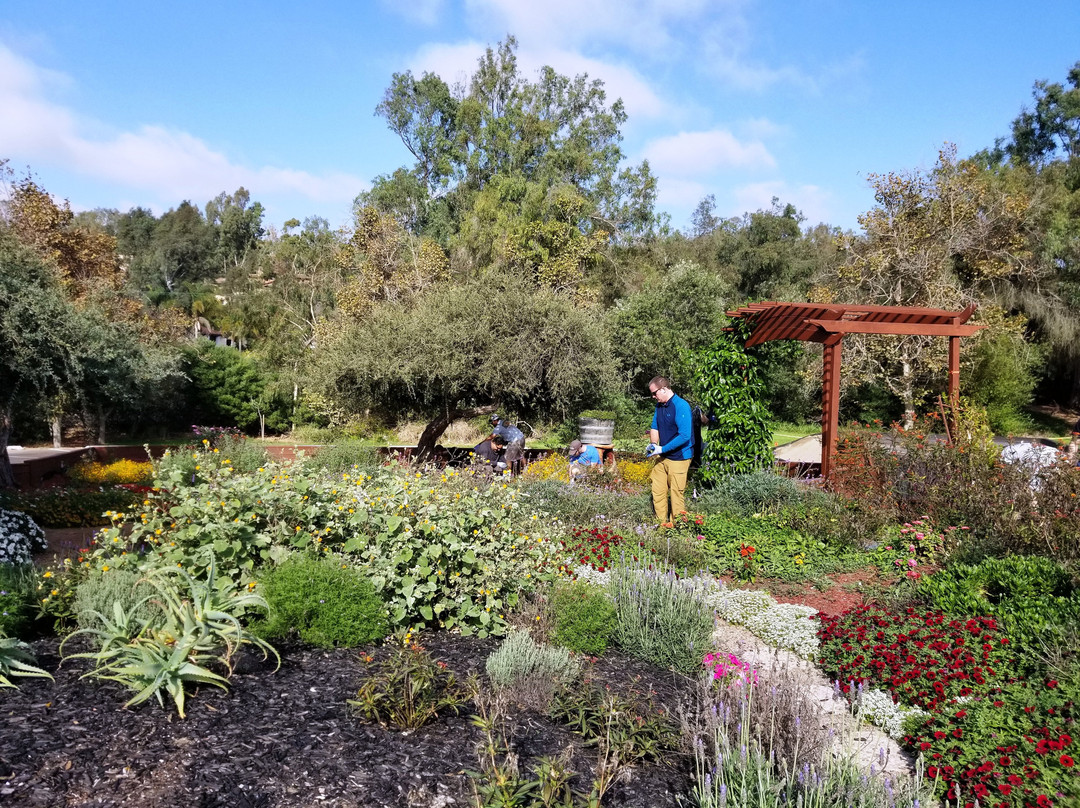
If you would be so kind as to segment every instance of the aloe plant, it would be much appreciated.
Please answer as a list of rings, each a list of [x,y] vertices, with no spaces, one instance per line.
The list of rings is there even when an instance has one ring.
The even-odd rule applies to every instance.
[[[0,688],[18,688],[8,677],[35,677],[54,678],[47,672],[31,664],[35,660],[26,644],[16,639],[0,636]]]
[[[227,690],[235,652],[245,643],[261,648],[265,659],[273,654],[280,668],[280,656],[270,644],[246,631],[239,620],[251,608],[267,609],[265,600],[254,593],[236,589],[231,580],[217,578],[215,561],[211,554],[205,578],[197,578],[180,568],[160,568],[149,572],[145,580],[156,590],[129,610],[116,602],[111,618],[95,611],[101,626],[78,630],[67,637],[61,647],[77,635],[85,635],[97,639],[98,650],[67,655],[64,659],[83,658],[94,660],[95,666],[83,676],[116,681],[137,692],[124,707],[140,704],[153,696],[164,707],[164,695],[169,694],[181,718],[185,717],[185,687],[190,684],[207,684]],[[140,620],[134,616],[140,607],[151,601],[158,607],[152,618]],[[220,665],[227,672],[224,676],[209,669],[212,664]]]

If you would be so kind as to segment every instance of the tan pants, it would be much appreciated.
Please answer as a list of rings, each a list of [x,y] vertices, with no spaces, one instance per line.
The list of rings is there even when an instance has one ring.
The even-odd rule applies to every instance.
[[[684,495],[691,460],[678,460],[662,459],[655,465],[650,474],[654,511],[659,522],[664,523],[669,522],[677,515],[685,512]],[[668,507],[669,493],[671,509],[669,513]]]

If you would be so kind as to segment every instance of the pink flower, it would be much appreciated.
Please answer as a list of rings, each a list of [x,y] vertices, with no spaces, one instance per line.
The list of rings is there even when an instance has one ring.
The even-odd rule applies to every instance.
[[[918,564],[917,560],[914,558],[910,558],[907,563],[908,563],[908,566],[912,567],[916,567]]]

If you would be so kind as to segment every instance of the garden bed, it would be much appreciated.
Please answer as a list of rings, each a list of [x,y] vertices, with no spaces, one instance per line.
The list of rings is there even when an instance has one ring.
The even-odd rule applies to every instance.
[[[282,647],[282,667],[276,672],[259,657],[245,657],[234,676],[230,693],[206,687],[189,700],[186,720],[152,703],[128,710],[120,707],[131,694],[117,686],[78,678],[86,667],[74,660],[60,668],[55,639],[34,643],[39,665],[54,673],[56,681],[25,679],[20,690],[3,691],[0,724],[0,803],[25,806],[139,806],[143,808],[231,806],[464,806],[472,804],[468,771],[479,769],[475,750],[482,733],[469,722],[472,704],[409,733],[387,729],[352,716],[346,704],[371,670],[357,649],[326,651],[302,647]],[[557,755],[570,745],[574,750],[570,766],[579,773],[574,785],[587,792],[596,752],[583,749],[583,739],[544,716],[522,711],[516,714],[515,746],[524,772],[540,757]],[[675,806],[677,794],[689,792],[688,763],[677,754],[664,763],[633,768],[628,779],[613,786],[604,803],[613,806]],[[615,688],[636,688],[675,712],[686,681],[634,658],[611,654],[595,662],[595,675]],[[497,642],[441,633],[423,636],[423,645],[462,679],[482,666]],[[367,649],[376,660],[389,654],[388,647]]]

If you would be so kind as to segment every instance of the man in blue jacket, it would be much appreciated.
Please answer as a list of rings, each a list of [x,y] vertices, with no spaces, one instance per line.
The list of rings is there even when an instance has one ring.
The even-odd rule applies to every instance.
[[[649,384],[650,393],[657,402],[650,432],[650,443],[647,453],[648,457],[660,459],[650,473],[654,511],[661,526],[671,526],[674,517],[685,512],[684,493],[694,449],[691,406],[673,392],[668,379],[659,376],[652,379]]]

